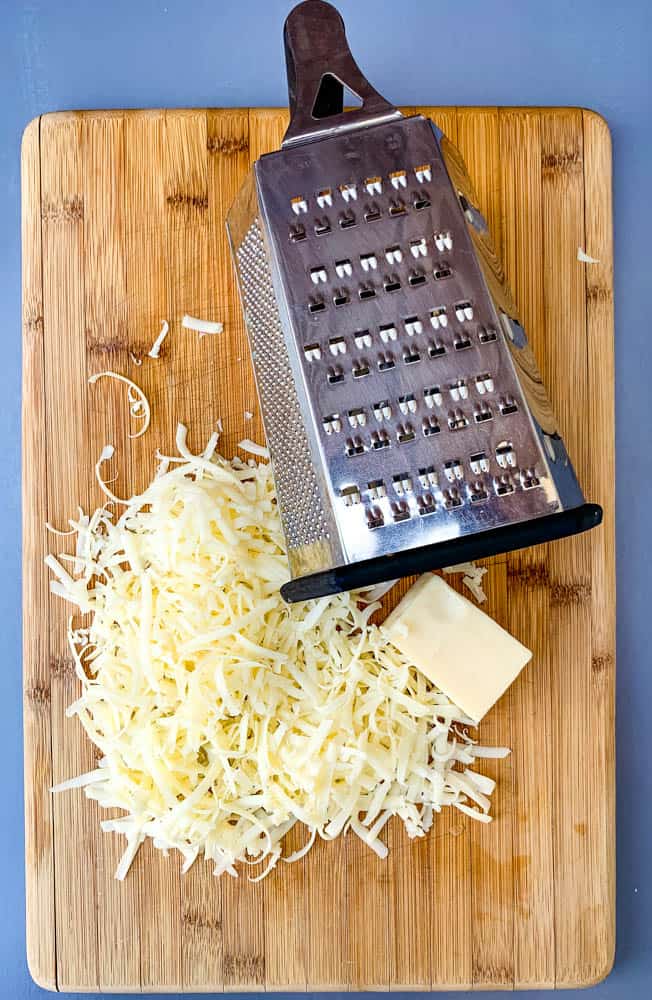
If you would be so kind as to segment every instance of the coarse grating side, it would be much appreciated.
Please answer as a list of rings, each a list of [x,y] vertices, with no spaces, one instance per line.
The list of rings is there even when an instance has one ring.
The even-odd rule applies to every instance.
[[[311,462],[309,446],[285,343],[262,233],[256,218],[236,253],[241,277],[241,287],[268,444],[273,458],[275,482],[287,544],[290,549],[307,546],[328,538],[329,534],[314,467]]]

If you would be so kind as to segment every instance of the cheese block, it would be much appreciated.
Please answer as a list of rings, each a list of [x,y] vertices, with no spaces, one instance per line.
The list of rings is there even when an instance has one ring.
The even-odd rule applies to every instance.
[[[449,586],[441,577],[425,573],[412,587],[384,623],[390,641],[432,682],[477,724],[515,679],[533,654],[529,650],[476,606]]]

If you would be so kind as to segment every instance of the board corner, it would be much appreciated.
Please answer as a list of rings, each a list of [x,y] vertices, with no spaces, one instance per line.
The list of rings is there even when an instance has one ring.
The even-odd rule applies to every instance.
[[[50,993],[55,993],[59,992],[56,976],[56,965],[50,967],[50,963],[45,967],[42,956],[34,952],[28,935],[26,950],[26,958],[27,968],[31,979],[35,985],[41,989]]]

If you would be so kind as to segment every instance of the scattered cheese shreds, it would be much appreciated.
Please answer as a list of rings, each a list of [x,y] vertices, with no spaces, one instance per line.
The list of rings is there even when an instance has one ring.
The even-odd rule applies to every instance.
[[[58,529],[51,525],[48,520],[45,525],[47,531],[55,535],[62,537],[69,536],[77,533],[77,529],[74,527],[68,530],[62,530]]]
[[[294,862],[310,850],[317,836],[328,840],[350,829],[382,858],[388,853],[380,835],[391,816],[400,816],[409,837],[424,836],[443,806],[453,806],[486,823],[493,782],[468,770],[477,758],[503,755],[508,751],[477,746],[468,735],[465,716],[394,648],[368,619],[378,604],[364,604],[361,595],[346,593],[303,604],[285,605],[278,588],[289,576],[270,465],[225,460],[216,451],[216,437],[199,456],[189,452],[185,426],[176,434],[181,458],[161,457],[165,465],[142,495],[132,498],[121,515],[103,508],[72,523],[79,535],[72,575],[51,555],[52,589],[89,615],[82,626],[69,625],[69,638],[82,691],[70,708],[102,755],[96,770],[58,785],[57,790],[80,788],[103,807],[123,810],[121,818],[102,821],[102,829],[123,834],[128,842],[115,876],[123,879],[145,837],[164,853],[177,848],[186,871],[202,853],[218,875],[238,876],[237,866],[261,865],[251,881],[263,879],[280,861]],[[285,857],[282,838],[298,821],[306,826],[306,846]],[[108,445],[97,467],[114,453]]]
[[[316,827],[313,828],[305,845],[290,855],[286,857],[281,858],[285,863],[290,864],[299,860],[309,852],[313,846],[316,838],[317,832]]]
[[[148,357],[155,359],[160,358],[160,349],[169,331],[169,323],[165,320],[162,321],[161,330],[153,345],[148,353]]]
[[[478,566],[473,562],[467,562],[444,568],[443,572],[450,575],[459,574],[464,574],[462,582],[469,589],[476,600],[480,604],[485,602],[487,598],[482,585],[482,580],[487,572],[487,568]]]
[[[83,774],[53,786],[51,792],[60,792],[82,787],[102,781],[107,780],[109,775],[101,769],[97,769]]]
[[[269,449],[252,441],[249,439],[244,439],[237,443],[239,448],[248,453],[268,460],[270,457]]]
[[[107,485],[109,481],[103,479],[101,471],[102,465],[113,457],[115,450],[112,445],[105,445],[95,465],[95,474],[98,484],[105,495],[114,503],[125,505],[129,505],[130,501],[118,497],[111,491]]]
[[[132,362],[137,366],[141,366],[143,362],[142,363],[142,358],[137,357],[134,353],[130,351],[129,356]]]
[[[91,375],[88,379],[88,384],[94,384],[100,379],[105,377],[119,381],[127,385],[128,399],[131,416],[138,419],[143,419],[143,426],[134,434],[129,434],[129,438],[138,438],[146,432],[150,424],[151,414],[149,401],[143,390],[134,382],[127,377],[109,370]]]
[[[379,583],[361,592],[361,596],[364,600],[366,602],[371,604],[382,599],[396,584],[399,580],[393,580]]]
[[[223,333],[223,324],[220,322],[214,322],[190,316],[187,314],[182,317],[182,327],[199,333],[200,337],[208,335],[214,335]]]
[[[595,264],[600,263],[600,260],[592,257],[587,254],[581,247],[578,247],[577,256],[577,261],[589,264]]]
[[[486,602],[486,595],[482,586],[481,583],[482,576],[488,571],[483,568],[479,573],[473,576],[464,575],[462,582],[471,592],[479,604]]]
[[[472,574],[476,571],[477,567],[474,562],[466,562],[464,563],[456,564],[449,567],[444,567],[443,572],[450,575],[457,574]]]
[[[248,421],[252,420],[253,418],[253,414],[251,411],[245,410],[244,413],[244,419]]]
[[[511,752],[509,748],[491,747],[487,747],[473,746],[473,756],[477,758],[490,758],[501,759],[507,757]]]

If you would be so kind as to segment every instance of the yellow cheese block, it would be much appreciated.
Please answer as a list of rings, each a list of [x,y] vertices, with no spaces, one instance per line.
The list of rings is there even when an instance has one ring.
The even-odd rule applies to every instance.
[[[514,680],[533,655],[529,650],[476,606],[449,586],[441,577],[425,573],[414,585],[384,623],[390,640],[430,680],[477,724]]]

